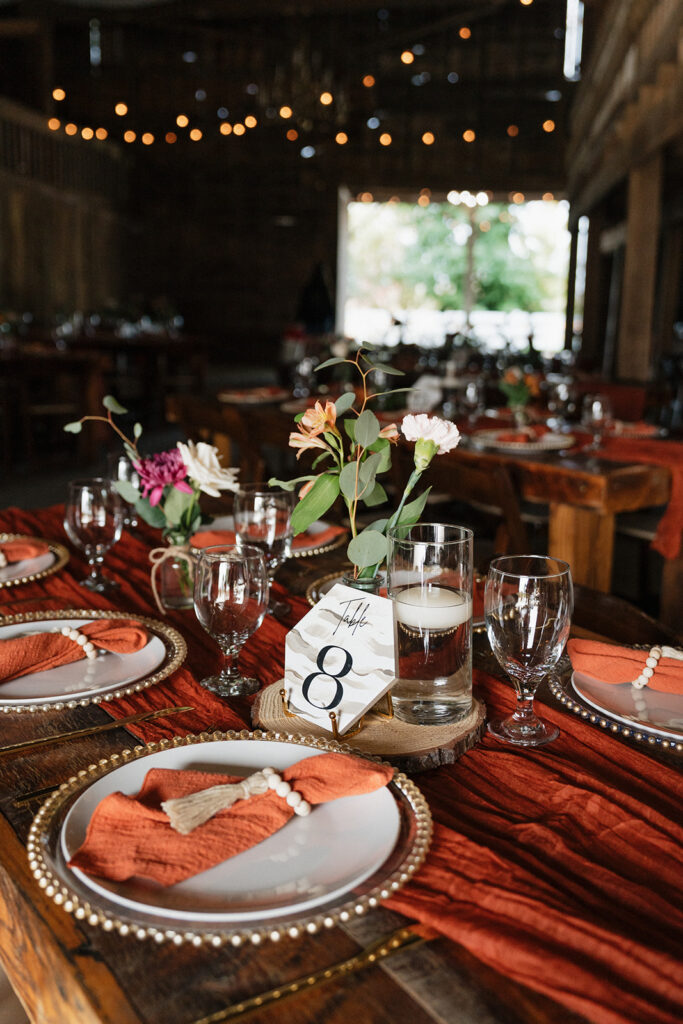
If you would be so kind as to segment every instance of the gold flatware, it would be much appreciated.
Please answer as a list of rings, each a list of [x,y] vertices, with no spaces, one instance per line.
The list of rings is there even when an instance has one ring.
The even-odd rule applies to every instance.
[[[216,1024],[223,1021],[233,1021],[304,991],[308,991],[372,966],[403,949],[416,946],[438,936],[438,932],[420,925],[412,925],[400,929],[372,943],[353,956],[316,972],[301,977],[291,982],[231,1005],[208,1016],[195,1020],[192,1024]]]
[[[148,721],[178,713],[193,711],[194,707],[170,707],[157,710],[143,712],[103,724],[37,738],[8,745],[0,748],[0,758],[9,754],[13,754],[36,748],[96,734],[139,722]]]

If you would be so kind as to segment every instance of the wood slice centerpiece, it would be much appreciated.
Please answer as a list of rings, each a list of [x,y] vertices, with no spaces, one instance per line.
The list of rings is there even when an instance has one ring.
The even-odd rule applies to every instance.
[[[457,723],[439,726],[418,726],[372,713],[366,715],[360,731],[348,737],[341,735],[340,742],[347,743],[360,753],[380,757],[406,773],[415,773],[452,763],[474,746],[481,738],[485,729],[486,709],[484,702],[475,697],[469,714]],[[281,680],[267,687],[258,694],[252,707],[252,723],[254,727],[286,734],[312,737],[331,738],[330,732],[299,717],[287,713],[280,694],[285,681]]]

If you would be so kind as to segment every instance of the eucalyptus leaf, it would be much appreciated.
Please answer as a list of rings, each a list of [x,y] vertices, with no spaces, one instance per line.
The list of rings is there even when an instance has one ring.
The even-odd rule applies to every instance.
[[[379,438],[371,447],[371,452],[378,452],[382,455],[378,467],[377,474],[386,472],[390,469],[392,459],[390,442],[385,438]]]
[[[374,530],[365,530],[351,541],[347,548],[347,554],[349,559],[353,564],[362,568],[374,565],[383,561],[387,552],[387,541],[384,535]]]
[[[418,521],[424,509],[431,487],[428,487],[420,496],[404,506],[398,521],[398,525],[414,524]]]
[[[380,364],[382,365],[372,367],[375,369],[380,370],[387,375],[392,376],[405,376],[405,372],[401,370],[385,364]]]
[[[381,533],[385,533],[389,520],[388,518],[381,518],[374,521],[365,528],[367,530],[374,530]]]
[[[382,459],[382,453],[377,453],[373,452],[364,459],[361,463],[359,477],[361,488],[364,492],[369,491],[373,485]]]
[[[364,495],[362,500],[367,507],[375,507],[384,503],[387,499],[387,493],[383,486],[379,482],[375,482],[374,487],[368,496]]]
[[[82,423],[79,421],[73,421],[75,422],[70,422],[64,425],[63,430],[67,432],[75,434],[79,434],[82,430]]]
[[[354,392],[345,392],[334,402],[337,415],[338,417],[350,409],[354,404],[356,396]]]
[[[140,498],[135,504],[135,511],[146,523],[154,528],[161,529],[166,526],[166,519],[161,509],[157,506],[151,506],[147,499]]]
[[[187,512],[195,502],[195,496],[193,493],[189,494],[172,487],[169,492],[165,500],[164,509],[165,516],[170,523],[180,523]]]
[[[302,533],[314,522],[323,516],[330,508],[338,496],[340,487],[339,478],[336,474],[325,473],[318,477],[312,488],[299,502],[294,510],[292,517],[292,525],[294,536]]]
[[[339,476],[339,483],[341,492],[346,499],[353,500],[356,496],[356,488],[359,477],[357,463],[354,461],[344,465]]]
[[[329,359],[322,362],[315,367],[315,372],[319,371],[330,366],[338,365],[347,361],[344,357],[334,357]]]
[[[113,395],[105,395],[102,401],[103,406],[112,413],[123,415],[129,412],[117,400]]]
[[[133,429],[133,433],[135,440],[139,439],[143,432],[143,427],[139,422],[135,422]]]
[[[370,410],[366,409],[361,414],[356,421],[355,428],[355,438],[358,444],[366,448],[373,444],[378,438],[380,430],[380,424],[374,413]]]
[[[130,481],[121,480],[113,482],[116,490],[127,503],[135,505],[140,498],[140,494]]]

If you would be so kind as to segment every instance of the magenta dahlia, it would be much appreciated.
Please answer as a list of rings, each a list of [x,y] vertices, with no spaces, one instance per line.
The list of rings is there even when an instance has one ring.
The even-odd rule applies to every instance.
[[[142,458],[134,467],[139,474],[143,497],[148,498],[151,506],[157,506],[161,500],[165,487],[170,484],[185,493],[193,493],[193,489],[186,480],[186,468],[180,453],[177,448]]]

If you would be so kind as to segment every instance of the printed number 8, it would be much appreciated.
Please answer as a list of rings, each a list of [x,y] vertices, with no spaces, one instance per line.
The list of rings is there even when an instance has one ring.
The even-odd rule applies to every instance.
[[[330,710],[338,706],[343,696],[343,687],[339,680],[349,673],[353,664],[353,659],[351,654],[343,648],[333,645],[328,645],[320,650],[316,662],[319,671],[308,675],[303,683],[302,692],[304,699],[314,707],[324,710]],[[309,695],[310,688],[314,680],[321,675],[334,680],[336,685],[335,694],[331,702],[326,705],[319,705],[310,700]],[[344,663],[336,675],[332,674],[325,669],[325,661],[329,652],[335,650],[340,650],[345,656]]]

